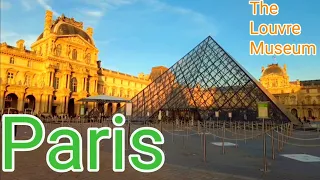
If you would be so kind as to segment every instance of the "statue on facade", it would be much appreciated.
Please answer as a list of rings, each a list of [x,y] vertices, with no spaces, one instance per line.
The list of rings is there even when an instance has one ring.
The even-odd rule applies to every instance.
[[[261,71],[262,72],[264,72],[265,69],[264,66],[262,66]]]
[[[51,53],[54,53],[56,48],[55,41],[56,40],[52,40],[51,45],[51,51],[50,49]]]

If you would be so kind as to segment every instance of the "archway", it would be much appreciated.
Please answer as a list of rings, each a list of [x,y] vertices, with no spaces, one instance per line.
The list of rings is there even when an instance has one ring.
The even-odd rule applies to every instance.
[[[75,115],[74,111],[75,107],[74,98],[70,98],[72,99],[69,99],[68,106],[68,113],[69,117],[73,117]]]
[[[30,95],[26,96],[26,97],[24,105],[24,109],[32,109],[33,112],[35,108],[35,106],[36,100],[34,96],[33,95]]]
[[[291,110],[291,113],[296,117],[298,117],[298,113],[297,108],[296,110],[295,108]]]
[[[16,94],[12,93],[10,94],[8,94],[5,98],[5,108],[13,108],[17,109],[18,102],[18,98]]]
[[[108,103],[107,108],[107,116],[111,116],[112,114],[112,103]]]
[[[104,103],[98,103],[98,109],[100,113],[104,113]]]
[[[119,110],[121,106],[120,103],[117,103],[116,110],[117,112]]]
[[[311,117],[313,117],[313,110],[312,109],[308,109],[308,115],[309,119]]]

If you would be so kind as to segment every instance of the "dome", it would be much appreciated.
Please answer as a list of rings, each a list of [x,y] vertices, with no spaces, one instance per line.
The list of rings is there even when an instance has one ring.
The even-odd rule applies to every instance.
[[[272,64],[268,66],[263,72],[263,76],[270,75],[268,74],[273,74],[281,76],[285,75],[284,74],[284,73],[280,66],[277,64]]]
[[[92,44],[92,40],[90,36],[85,32],[83,30],[76,27],[70,24],[66,23],[58,23],[54,29],[54,33],[56,33],[58,35],[79,35],[84,39],[90,43]]]
[[[83,30],[83,24],[84,23],[80,22],[75,21],[72,17],[71,19],[66,17],[63,15],[57,19],[51,26],[51,33],[53,33],[59,35],[78,35],[80,36],[91,44],[94,44],[92,39],[88,34],[88,33]],[[43,33],[36,39],[39,40],[43,38]]]

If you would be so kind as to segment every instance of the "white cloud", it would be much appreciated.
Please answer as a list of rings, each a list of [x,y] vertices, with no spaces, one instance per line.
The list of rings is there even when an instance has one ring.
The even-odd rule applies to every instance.
[[[20,1],[22,5],[25,9],[25,10],[29,11],[29,10],[33,9],[35,3],[39,4],[42,7],[46,10],[49,10],[53,12],[54,16],[59,16],[60,14],[56,11],[49,5],[49,1],[52,1],[50,0],[20,0]]]
[[[25,9],[26,10],[28,11],[32,9],[32,6],[29,0],[21,0],[21,3],[22,5]]]
[[[203,23],[207,21],[206,17],[202,14],[196,11],[186,8],[178,6],[174,6],[164,2],[160,0],[84,0],[87,4],[96,5],[94,6],[100,7],[100,11],[101,11],[103,15],[107,8],[117,8],[122,6],[129,5],[136,3],[142,3],[151,6],[154,10],[161,11],[165,11],[181,15],[183,15],[191,17],[194,21]]]
[[[45,10],[49,10],[52,11],[55,16],[59,16],[59,13],[58,13],[54,10],[53,9],[48,3],[48,0],[37,0],[37,3],[41,5]]]
[[[5,42],[9,45],[14,46],[16,46],[16,42],[21,39],[25,40],[25,46],[28,48],[26,49],[30,49],[31,44],[35,42],[37,39],[39,35],[33,34],[23,34],[10,31],[6,31],[2,29],[1,30],[0,39],[1,43],[4,42]]]
[[[12,3],[2,0],[1,0],[0,4],[0,8],[1,10],[10,9],[12,5],[10,4]]]
[[[104,13],[103,11],[95,10],[87,10],[82,12],[85,14],[93,17],[101,17],[105,14]]]

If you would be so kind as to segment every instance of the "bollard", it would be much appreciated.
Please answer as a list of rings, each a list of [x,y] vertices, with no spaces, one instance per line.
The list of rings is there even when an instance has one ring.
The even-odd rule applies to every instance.
[[[252,120],[252,125],[251,129],[252,133],[252,139],[254,139],[254,132],[253,134],[254,128],[254,124]]]
[[[128,121],[128,124],[127,129],[128,127],[127,132],[127,150],[130,150],[130,121]],[[162,146],[161,144],[161,148],[162,150]]]
[[[187,123],[187,141],[189,138],[188,139],[189,136],[189,120]]]
[[[174,121],[172,121],[172,141],[174,144]]]
[[[266,135],[265,124],[265,120],[263,119],[262,129],[263,135],[263,165],[264,169],[263,167],[263,171],[265,174],[268,170],[267,168],[267,164],[266,149]]]
[[[280,150],[282,151],[283,149],[284,141],[284,137],[283,132],[284,134],[283,130],[284,132],[283,127],[283,123],[281,126],[281,146]]]
[[[271,133],[272,143],[271,141],[272,145],[272,159],[275,160],[275,156],[274,143],[274,131],[275,130],[271,129]]]
[[[204,155],[203,159],[204,157],[204,162],[206,162],[206,134],[204,130],[203,135],[203,142],[204,140],[203,145],[203,154],[204,152],[203,157]]]
[[[212,132],[214,135],[215,122],[213,120],[212,125]]]
[[[225,150],[224,143],[225,139],[224,141],[225,137],[225,120],[223,123],[223,132],[222,145],[222,154],[225,154]]]
[[[244,120],[244,131],[245,141],[245,145],[246,143],[246,122]]]
[[[236,148],[238,148],[238,139],[237,128],[238,124],[239,123],[235,122],[235,129],[236,143]]]
[[[280,141],[279,130],[279,126],[277,126],[277,147],[279,153],[280,151]]]

